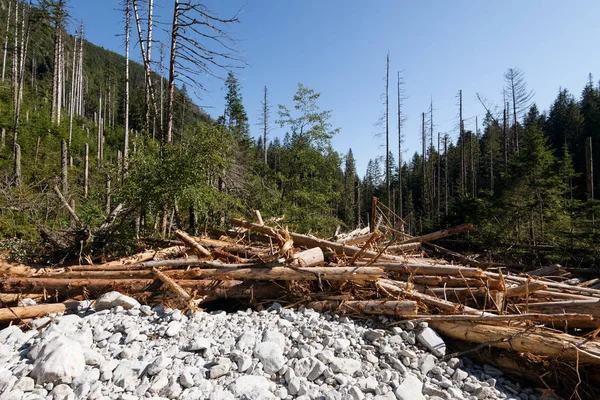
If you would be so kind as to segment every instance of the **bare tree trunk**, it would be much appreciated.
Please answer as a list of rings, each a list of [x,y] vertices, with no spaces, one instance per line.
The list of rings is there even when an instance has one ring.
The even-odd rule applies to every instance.
[[[151,66],[152,58],[151,56],[152,52],[152,44],[153,22],[153,0],[148,0],[148,14],[147,37],[147,60],[149,65]],[[150,110],[149,105],[151,100],[149,87],[150,83],[147,77],[146,82],[146,105],[147,103],[146,112],[146,124],[150,127]],[[156,110],[153,117],[152,130],[152,134],[153,140],[155,137],[155,132]]]
[[[129,95],[130,97],[129,88],[129,53],[130,31],[131,10],[129,0],[126,3],[126,24],[125,31],[126,41],[125,45],[126,49],[126,58],[125,81],[125,104],[124,127],[123,156],[123,167],[122,180],[124,182],[128,167],[128,157],[129,135]]]
[[[505,171],[506,173],[508,166],[508,147],[507,126],[507,103],[503,111],[503,155]]]
[[[79,116],[83,116],[83,56],[83,48],[84,40],[83,35],[84,25],[82,19],[80,26],[80,42],[79,55],[78,78],[78,84],[77,99],[78,97],[77,106],[77,113]]]
[[[13,90],[14,91],[17,85],[17,71],[18,65],[17,61],[18,47],[18,26],[19,18],[18,20],[19,10],[19,4],[18,0],[15,0],[15,15],[14,22],[15,22],[13,43],[14,43],[13,49],[12,66],[11,82]],[[16,101],[16,95],[14,100]]]
[[[68,145],[70,149],[72,141],[73,124],[73,120],[75,105],[75,93],[76,75],[75,71],[76,67],[77,43],[77,29],[74,36],[74,45],[72,65],[71,88],[70,98],[69,113],[69,128]]]
[[[165,135],[164,134],[164,77],[164,45],[162,42],[160,45],[160,115],[159,117],[160,121],[159,125],[161,136]],[[164,137],[161,137],[161,142],[164,142]]]
[[[68,192],[68,169],[67,152],[68,154],[67,147],[67,143],[63,138],[61,141],[61,189],[62,193],[66,196]]]
[[[586,160],[586,172],[587,194],[589,200],[594,200],[595,196],[594,195],[594,183],[593,176],[594,172],[593,163],[593,154],[592,137],[587,137],[585,146]]]
[[[425,169],[427,159],[426,154],[426,144],[425,121],[425,114],[423,111],[422,116],[422,172],[422,186],[421,190],[422,202],[422,209],[424,213],[426,206],[426,167]]]
[[[391,196],[390,185],[390,172],[389,147],[389,65],[390,61],[389,52],[388,52],[386,60],[386,76],[385,109],[386,149],[386,170],[385,174],[386,184],[386,194],[388,202],[387,203],[388,208],[391,208],[390,200]]]
[[[6,140],[6,129],[4,128],[1,129],[0,138],[0,148],[2,148],[2,150],[5,146]]]
[[[445,197],[444,195],[445,203],[445,217],[449,216],[448,215],[448,188],[449,172],[448,159],[447,148],[448,134],[446,133],[444,137],[444,154],[445,162],[444,160],[445,178]]]
[[[466,176],[465,146],[464,133],[462,100],[462,89],[459,92],[460,103],[459,114],[459,132],[461,144],[461,164],[460,183],[461,195],[464,195],[466,190]]]
[[[14,180],[15,186],[20,186],[21,182],[21,149],[19,144],[16,144],[14,148],[15,155],[14,162]]]
[[[175,67],[177,52],[177,38],[179,26],[179,21],[180,5],[179,0],[174,0],[174,7],[172,27],[169,72],[168,92],[167,111],[167,143],[172,143],[173,135],[174,111],[175,83]]]
[[[109,213],[110,215],[111,207],[111,178],[109,174],[107,174],[106,177],[106,182],[105,203],[105,210],[108,216]]]
[[[398,189],[399,195],[398,214],[401,220],[403,219],[403,193],[402,170],[402,121],[401,106],[402,102],[401,89],[401,85],[400,72],[398,72],[397,80],[398,110],[397,114],[398,120],[398,182],[399,180]],[[402,223],[402,232],[405,226]]]
[[[267,98],[268,93],[267,86],[264,86],[264,90],[263,109],[263,148],[264,164],[267,165],[268,161],[267,148],[268,150],[267,141],[268,126],[269,108]]]
[[[89,147],[88,143],[85,143],[84,167],[84,198],[86,199],[88,198],[89,178]]]
[[[41,136],[38,135],[37,137],[36,144],[34,160],[34,166],[37,167],[38,160],[40,147],[41,143]]]
[[[25,67],[25,56],[28,47],[30,27],[28,19],[25,25],[25,6],[22,7],[22,28],[20,54],[20,63],[17,63],[16,76],[13,77],[13,82],[15,83],[14,100],[15,107],[14,112],[13,147],[15,147],[18,141],[19,120],[22,101],[22,90],[24,81]],[[13,59],[17,59],[18,53],[13,54]]]
[[[146,114],[146,133],[149,133],[149,107],[151,103],[154,107],[155,115],[157,108],[153,88],[152,82],[150,62],[148,55],[144,47],[144,42],[142,33],[140,17],[139,17],[136,0],[131,0],[138,33],[138,41],[139,41],[142,59],[144,65],[145,77],[147,85],[147,100],[149,100],[146,105],[147,109]]]
[[[97,144],[97,162],[99,166],[101,164],[102,156],[103,128],[102,123],[103,125],[101,109],[102,111],[102,94],[101,92],[99,98],[98,121]]]
[[[438,131],[437,140],[437,154],[438,152],[437,161],[437,203],[436,214],[438,218],[438,223],[440,222],[441,202],[441,163],[440,140],[440,134]]]
[[[3,54],[2,75],[1,79],[3,83],[5,80],[5,71],[7,55],[8,44],[10,28],[10,20],[11,16],[12,4],[10,1],[9,4],[7,19],[7,24],[6,28],[5,41],[3,49]]]

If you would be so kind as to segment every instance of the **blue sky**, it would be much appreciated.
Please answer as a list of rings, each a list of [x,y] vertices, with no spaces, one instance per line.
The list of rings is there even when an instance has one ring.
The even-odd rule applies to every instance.
[[[403,106],[407,120],[403,126],[405,161],[420,148],[421,112],[427,111],[432,98],[434,109],[434,132],[448,132],[452,139],[457,137],[458,115],[458,90],[463,89],[465,128],[474,129],[476,116],[483,120],[484,110],[475,96],[478,92],[500,107],[502,103],[503,72],[511,66],[522,69],[540,110],[547,110],[561,87],[566,87],[578,97],[591,71],[598,81],[600,56],[595,47],[600,34],[597,18],[600,13],[600,2],[596,0],[563,1],[559,0],[493,1],[466,0],[456,1],[429,0],[411,1],[304,0],[300,1],[257,0],[204,1],[220,17],[230,17],[238,11],[241,23],[230,26],[230,32],[238,41],[237,47],[249,66],[236,72],[243,87],[242,93],[253,135],[259,135],[258,123],[263,86],[269,87],[273,122],[276,118],[277,104],[291,105],[298,81],[321,93],[321,107],[332,111],[332,125],[342,129],[332,142],[336,150],[345,154],[351,147],[357,160],[358,174],[363,177],[368,160],[384,154],[383,139],[374,135],[383,129],[375,125],[384,111],[382,98],[385,88],[385,58],[389,50],[391,61],[390,116],[391,148],[397,156],[396,71],[402,71],[406,96]],[[122,41],[123,18],[117,10],[117,1],[75,0],[69,3],[73,19],[84,19],[87,39],[108,49],[124,53]],[[211,116],[222,113],[224,102],[223,82],[213,77],[200,77],[208,90],[197,101]],[[157,19],[167,22],[171,20],[172,0],[155,0]],[[283,136],[283,129],[273,129],[271,136]],[[132,54],[138,58],[138,47],[132,47]],[[214,71],[222,76],[227,74],[223,71]]]

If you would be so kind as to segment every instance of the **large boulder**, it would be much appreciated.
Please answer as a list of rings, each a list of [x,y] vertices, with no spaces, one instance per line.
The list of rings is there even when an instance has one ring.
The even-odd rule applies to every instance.
[[[68,338],[64,336],[58,336],[49,340],[38,343],[39,351],[36,356],[33,369],[31,374],[36,380],[37,384],[62,382],[70,383],[76,377],[80,376],[84,371],[86,363],[83,349],[79,342]]]
[[[118,306],[122,306],[126,310],[138,307],[140,306],[140,303],[136,300],[128,296],[122,294],[116,291],[112,291],[104,294],[97,299],[94,304],[95,311],[102,311],[100,310],[110,309]]]

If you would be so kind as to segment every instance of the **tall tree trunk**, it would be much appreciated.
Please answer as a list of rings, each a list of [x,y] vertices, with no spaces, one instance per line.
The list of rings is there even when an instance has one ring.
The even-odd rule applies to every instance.
[[[21,149],[19,144],[16,144],[14,148],[15,157],[14,158],[14,181],[16,187],[20,186],[22,178],[21,177]]]
[[[98,121],[97,144],[97,161],[98,165],[101,165],[101,163],[103,156],[102,152],[103,140],[103,128],[102,111],[101,113],[102,107],[102,94],[101,92],[99,98]]]
[[[459,134],[461,145],[461,166],[460,181],[460,185],[461,195],[465,195],[466,186],[466,182],[465,151],[464,129],[463,120],[462,95],[462,90],[460,90],[459,93]]]
[[[593,162],[593,154],[592,137],[587,137],[585,145],[586,165],[586,177],[587,195],[589,200],[594,200],[595,197],[594,192],[594,182],[593,177],[594,173]]]
[[[164,45],[162,42],[160,45],[160,113],[159,118],[160,120],[159,125],[159,129],[161,136],[161,142],[165,141],[164,140],[164,130],[165,132],[164,125]]]
[[[109,174],[107,174],[106,177],[106,181],[105,202],[105,211],[107,215],[110,214],[111,208],[111,178]]]
[[[422,186],[421,190],[422,202],[422,210],[424,214],[426,207],[426,159],[427,161],[426,152],[426,144],[425,121],[425,114],[423,111],[422,116],[422,169]]]
[[[386,153],[386,169],[385,173],[386,185],[387,206],[391,209],[391,205],[390,201],[391,197],[390,182],[390,172],[389,147],[389,65],[390,61],[389,52],[388,52],[386,60],[386,72],[385,111],[385,117]]]
[[[445,186],[445,194],[444,198],[445,202],[444,208],[445,206],[445,217],[449,216],[448,215],[448,198],[449,172],[448,159],[447,148],[448,134],[446,133],[444,137],[444,162],[445,178],[444,182]]]
[[[86,199],[88,198],[89,182],[89,147],[88,143],[85,143],[84,167],[84,198]]]
[[[147,57],[148,63],[151,67],[152,57],[152,44],[153,22],[153,0],[148,0],[148,14],[147,37]],[[152,136],[155,140],[155,132],[156,110],[154,114],[152,123],[151,125],[150,118],[150,110],[149,105],[151,100],[150,93],[150,82],[148,81],[149,77],[147,77],[146,80],[146,123],[148,126],[152,125]]]
[[[137,4],[137,0],[131,0],[132,2],[134,16],[136,23],[138,34],[138,41],[139,41],[142,58],[147,86],[147,100],[151,100],[146,103],[147,111],[152,104],[153,105],[155,114],[157,109],[153,88],[152,82],[150,61],[148,58],[148,54],[144,47],[144,43],[141,25],[141,21],[138,12]],[[146,112],[146,133],[149,133],[149,111]]]
[[[124,181],[128,168],[128,157],[129,135],[129,95],[130,97],[129,88],[129,60],[130,56],[129,54],[130,30],[131,12],[129,0],[126,3],[126,13],[125,38],[126,55],[125,78],[125,98],[124,133],[123,148],[122,152],[123,156],[123,160],[122,181]]]
[[[7,21],[6,26],[5,41],[3,49],[3,54],[2,75],[1,79],[3,83],[5,80],[5,72],[7,55],[10,26],[10,20],[11,16],[12,4],[13,3],[9,2],[8,7]]]
[[[508,103],[505,103],[505,106],[503,112],[503,152],[504,166],[505,172],[507,172],[508,166],[508,147],[507,126],[507,115]]]
[[[264,164],[267,165],[268,161],[267,149],[268,149],[267,143],[268,123],[268,117],[269,112],[267,98],[268,93],[267,86],[264,86],[264,90],[263,111],[263,148]]]
[[[14,0],[15,6],[14,31],[13,44],[14,42],[13,48],[12,65],[11,82],[11,86],[14,92],[16,89],[17,84],[18,52],[18,34],[19,12],[19,0]],[[16,95],[14,100],[16,103]]]
[[[74,45],[72,65],[71,88],[70,94],[69,117],[69,128],[68,145],[70,149],[72,141],[73,125],[73,119],[75,108],[75,94],[76,76],[76,72],[77,46],[77,35],[78,31],[76,30],[74,37]]]
[[[397,80],[398,110],[397,114],[398,120],[398,162],[398,191],[399,195],[398,204],[398,214],[401,220],[403,219],[403,193],[402,170],[402,124],[401,103],[402,105],[401,87],[400,72],[398,72]],[[401,230],[404,231],[404,225],[402,221],[401,222]]]
[[[174,111],[175,83],[175,68],[177,52],[177,38],[179,26],[179,21],[180,5],[179,0],[174,0],[174,7],[172,27],[169,72],[168,92],[167,111],[167,136],[166,134],[167,143],[172,143],[173,135]]]
[[[62,139],[61,142],[61,192],[67,197],[68,189],[68,153],[66,140]]]

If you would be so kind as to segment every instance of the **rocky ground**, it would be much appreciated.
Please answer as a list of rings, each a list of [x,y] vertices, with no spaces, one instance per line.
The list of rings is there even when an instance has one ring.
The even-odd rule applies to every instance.
[[[423,322],[417,326],[409,322],[390,331],[375,329],[375,322],[358,322],[335,315],[317,313],[311,310],[297,311],[282,308],[276,303],[267,311],[197,312],[192,316],[183,315],[179,310],[166,310],[161,306],[141,306],[133,299],[114,292],[105,295],[94,304],[94,309],[80,309],[78,313],[60,316],[39,318],[30,323],[32,329],[24,332],[15,325],[0,331],[0,399],[117,399],[130,400],[143,398],[166,399],[322,399],[333,400],[388,399],[392,400],[501,399],[538,399],[533,391],[503,378],[501,371],[486,365],[475,365],[465,358],[442,361],[446,349],[439,336]]]

